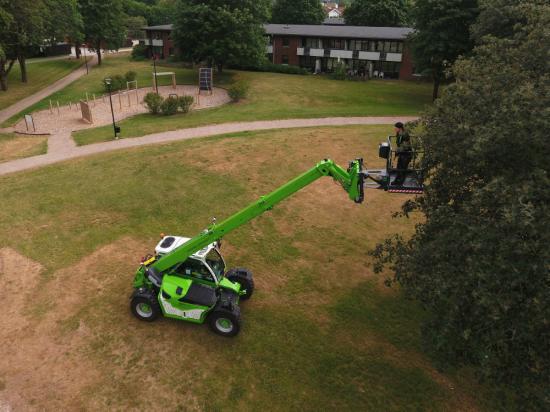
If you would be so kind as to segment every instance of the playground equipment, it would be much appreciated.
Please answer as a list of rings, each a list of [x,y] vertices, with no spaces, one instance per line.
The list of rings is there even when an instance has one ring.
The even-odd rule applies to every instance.
[[[153,77],[153,89],[157,90],[157,83],[158,79],[157,78],[161,76],[170,76],[172,81],[172,88],[176,90],[176,76],[175,72],[154,72],[152,73]]]
[[[410,152],[411,160],[407,169],[403,170],[397,169],[396,164],[395,136],[388,136],[387,141],[379,144],[379,157],[387,160],[385,169],[373,169],[365,171],[366,175],[372,182],[367,182],[365,187],[381,189],[394,193],[400,193],[419,194],[423,193],[424,187],[424,171],[420,166],[420,162],[423,152],[417,148],[418,142],[416,138],[411,137],[412,149]],[[401,185],[396,185],[394,182],[400,172],[406,175]]]
[[[199,71],[199,94],[203,91],[204,91],[211,95],[213,92],[213,73],[212,68],[200,68]]]
[[[134,278],[134,291],[131,297],[131,310],[136,317],[145,321],[154,321],[159,315],[201,324],[207,322],[213,331],[224,336],[235,336],[240,330],[241,318],[239,302],[250,298],[254,290],[253,274],[245,268],[235,268],[226,271],[225,261],[220,253],[221,239],[225,235],[271,209],[277,204],[323,176],[331,177],[348,193],[348,197],[356,203],[362,203],[364,199],[364,180],[366,176],[363,170],[363,159],[357,159],[349,163],[349,167],[345,169],[336,164],[331,160],[325,159],[308,171],[287,182],[271,193],[256,201],[219,224],[214,221],[210,226],[193,238],[170,236],[163,236],[155,249],[155,255],[143,258]]]

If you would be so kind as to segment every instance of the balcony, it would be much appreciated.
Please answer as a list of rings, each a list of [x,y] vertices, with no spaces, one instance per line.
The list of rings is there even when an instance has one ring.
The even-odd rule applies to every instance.
[[[266,48],[266,53],[268,54],[272,54],[273,52],[273,46],[271,45],[267,45]]]
[[[387,53],[386,56],[386,61],[391,62],[401,62],[402,60],[402,54],[400,53]]]
[[[351,50],[336,50],[332,49],[334,50],[330,50],[330,56],[331,58],[335,58],[352,59],[353,57],[353,51]]]
[[[144,39],[143,41],[146,46],[158,46],[162,47],[163,45],[163,40],[159,39]]]
[[[380,60],[380,52],[370,52],[360,51],[358,54],[359,61],[360,60],[367,60],[376,61]]]

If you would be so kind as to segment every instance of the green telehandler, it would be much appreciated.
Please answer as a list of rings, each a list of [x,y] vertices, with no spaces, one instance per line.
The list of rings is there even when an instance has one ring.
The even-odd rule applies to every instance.
[[[331,160],[325,159],[306,172],[289,181],[271,193],[264,196],[219,224],[214,221],[210,226],[193,238],[173,236],[164,236],[156,247],[154,256],[144,257],[133,281],[134,291],[131,297],[131,310],[136,317],[145,321],[153,321],[161,315],[168,317],[201,324],[207,322],[213,331],[224,336],[234,336],[240,331],[241,319],[239,303],[251,297],[254,290],[253,274],[245,268],[235,268],[226,270],[225,262],[220,252],[221,239],[224,235],[255,218],[285,199],[323,176],[332,177],[347,192],[350,199],[357,203],[362,203],[364,199],[364,180],[367,175],[363,170],[363,159],[357,159],[349,163],[349,167],[345,169],[336,164]]]

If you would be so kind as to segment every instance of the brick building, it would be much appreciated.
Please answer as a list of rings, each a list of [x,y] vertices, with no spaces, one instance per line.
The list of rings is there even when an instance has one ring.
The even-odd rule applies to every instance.
[[[410,53],[405,46],[405,40],[413,30],[409,28],[383,27],[366,27],[339,25],[299,25],[269,24],[264,27],[269,38],[268,55],[273,63],[295,65],[308,68],[316,72],[330,72],[340,63],[344,63],[348,69],[362,73],[378,74],[383,73],[384,78],[390,78],[411,79],[413,74],[413,66]]]
[[[384,78],[412,79],[413,67],[411,55],[405,44],[406,37],[413,31],[409,28],[387,27],[367,27],[325,24],[321,25],[300,25],[266,24],[265,28],[267,39],[267,54],[272,63],[301,66],[309,69],[313,72],[331,72],[339,64],[343,63],[347,69],[359,74],[374,76],[383,74]],[[163,59],[175,54],[171,37],[172,25],[162,25],[145,27],[146,38],[139,43],[149,46],[149,57],[154,54]]]
[[[145,35],[145,39],[140,40],[140,44],[148,46],[148,57],[152,58],[155,54],[159,59],[165,59],[174,54],[174,45],[171,36],[173,28],[172,23],[167,25],[161,25],[144,27]]]

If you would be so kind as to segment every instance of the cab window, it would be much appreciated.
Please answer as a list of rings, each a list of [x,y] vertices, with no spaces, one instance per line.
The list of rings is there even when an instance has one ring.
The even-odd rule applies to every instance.
[[[214,282],[214,280],[211,273],[202,261],[190,258],[184,262],[175,270],[176,274],[183,276],[188,276],[203,280]]]
[[[211,249],[209,253],[208,253],[206,257],[206,261],[214,273],[219,279],[224,273],[225,267],[224,262],[219,252],[215,249]]]

